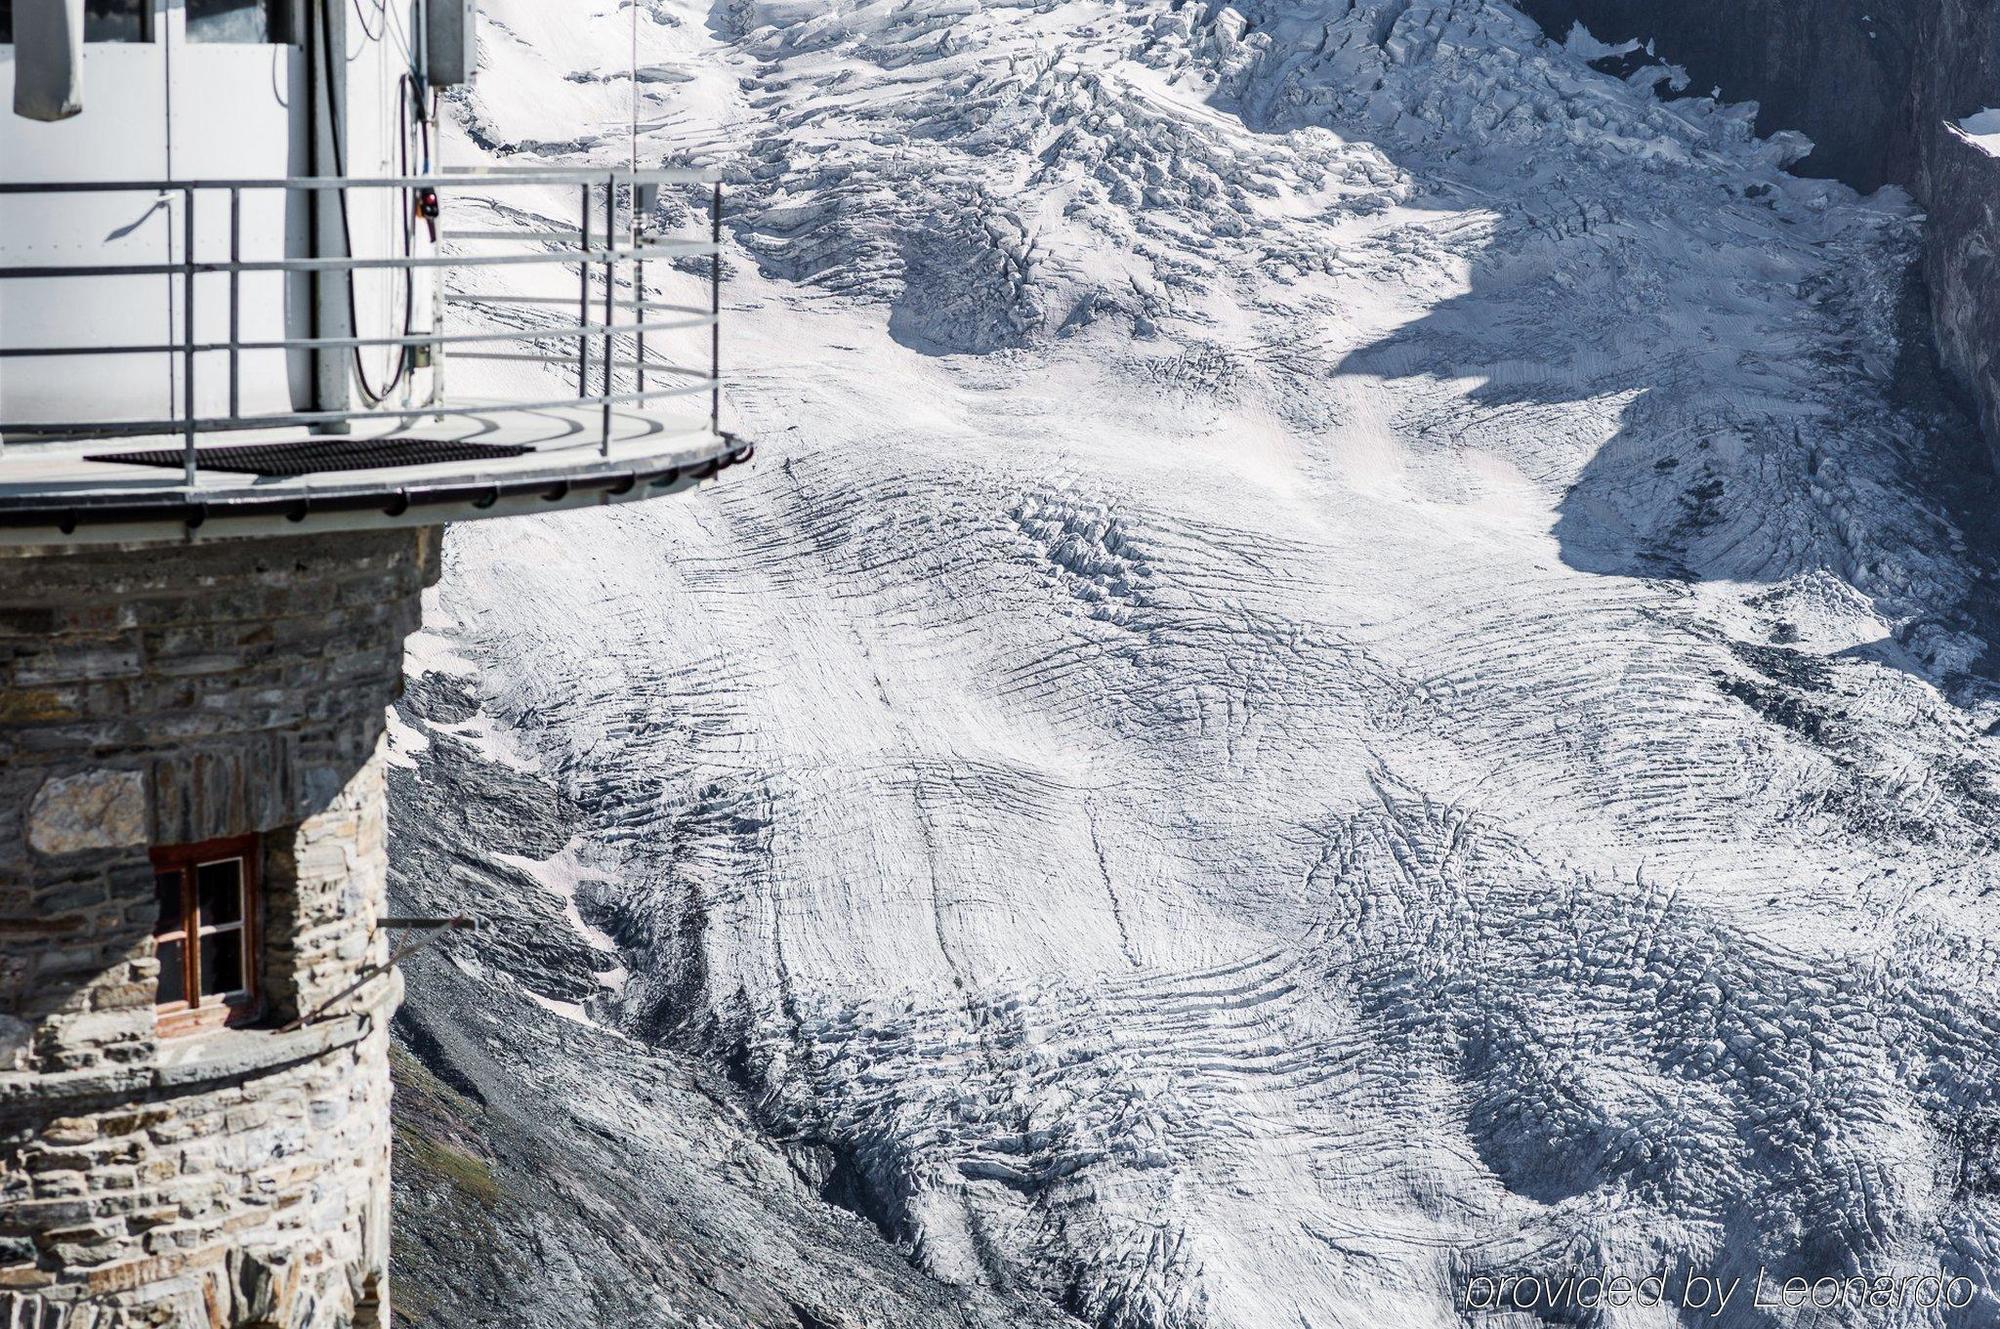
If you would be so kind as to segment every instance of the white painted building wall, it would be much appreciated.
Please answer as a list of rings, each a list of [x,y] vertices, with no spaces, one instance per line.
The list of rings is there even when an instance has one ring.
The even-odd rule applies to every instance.
[[[12,181],[190,181],[297,177],[311,174],[312,97],[306,44],[195,40],[183,0],[149,0],[151,41],[86,41],[82,113],[46,124],[11,115],[15,48],[0,43],[0,178]],[[90,194],[0,196],[0,266],[179,263],[185,257],[185,201],[176,191],[137,190]],[[183,277],[176,275],[12,280],[0,284],[0,347],[178,343],[184,330]],[[409,171],[417,171],[415,110],[398,93],[420,35],[416,0],[351,0],[335,13],[345,48],[346,171],[351,177],[401,174],[400,137],[410,138]],[[176,415],[182,407],[182,367],[176,354],[0,360],[0,421],[25,422],[155,419]],[[256,342],[311,335],[311,282],[305,275],[258,271],[239,275],[237,338]],[[242,190],[239,256],[250,261],[306,256],[311,243],[310,192]],[[265,349],[240,353],[239,408],[242,415],[310,408],[310,356]],[[378,258],[398,254],[408,190],[349,190],[349,215],[354,253]],[[404,273],[366,270],[355,277],[360,336],[398,335],[402,330]],[[230,278],[207,272],[193,281],[196,342],[230,339]],[[199,262],[230,258],[229,193],[214,189],[197,197],[195,256]],[[202,418],[228,414],[228,356],[219,351],[197,355],[195,405]],[[392,376],[394,350],[372,347],[362,354],[378,387]],[[415,308],[421,328],[429,323],[431,273],[419,272]],[[307,25],[320,23],[317,0],[302,5]],[[415,243],[429,249],[421,225]]]

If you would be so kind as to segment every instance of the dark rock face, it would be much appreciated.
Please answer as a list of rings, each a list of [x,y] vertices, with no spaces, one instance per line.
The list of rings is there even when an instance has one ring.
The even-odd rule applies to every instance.
[[[1924,254],[1924,277],[1931,292],[1940,356],[1973,390],[1985,435],[2000,459],[2000,158],[1991,157],[1953,134],[1941,139],[1934,154],[1928,198],[1931,218]]]
[[[390,766],[395,815],[390,889],[397,914],[478,916],[479,931],[451,934],[404,964],[408,996],[392,1027],[395,1092],[393,1306],[397,1329],[610,1329],[1079,1329],[1076,1321],[1027,1298],[927,1278],[870,1223],[803,1176],[794,1152],[759,1129],[750,1096],[698,1053],[638,1041],[578,1017],[606,962],[566,918],[559,899],[519,866],[558,853],[581,819],[549,777],[486,760],[451,727],[478,714],[478,702],[452,677],[429,673],[411,681],[397,713],[423,735]]]
[[[1932,27],[1923,46],[1933,55],[1921,62],[1912,98],[1914,122],[1919,134],[1913,191],[1931,213],[1924,256],[1924,275],[1932,296],[1940,353],[1946,364],[1972,387],[1988,443],[2000,458],[2000,159],[1981,151],[1953,127],[1961,117],[1986,107],[2000,107],[2000,7],[1991,0],[1936,0],[1924,9]]]
[[[1906,5],[1882,4],[1869,0],[1516,0],[1516,5],[1559,41],[1577,21],[1604,42],[1653,41],[1658,55],[1689,70],[1693,93],[1719,88],[1724,101],[1758,100],[1757,132],[1799,129],[1815,140],[1815,152],[1795,167],[1801,174],[1842,180],[1865,192],[1900,179],[1894,163],[1901,161],[1905,180],[1913,164],[1902,109],[1910,85],[1917,37],[1914,12],[1935,0]]]
[[[1659,57],[1688,69],[1696,92],[1717,88],[1726,100],[1757,100],[1759,133],[1796,128],[1815,140],[1815,151],[1794,168],[1804,174],[1836,178],[1865,192],[1892,183],[1906,188],[1931,212],[1923,262],[1942,360],[1975,397],[1990,449],[2000,454],[2000,296],[2000,160],[1982,153],[1951,127],[1963,117],[2000,104],[2000,7],[1988,0],[1912,0],[1892,5],[1870,0],[1516,0],[1517,6],[1558,39],[1579,21],[1602,41],[1651,40]]]

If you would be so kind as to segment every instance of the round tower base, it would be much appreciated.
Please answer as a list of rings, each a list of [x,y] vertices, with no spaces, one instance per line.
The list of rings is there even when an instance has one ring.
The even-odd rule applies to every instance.
[[[437,528],[205,543],[173,549],[92,546],[0,552],[0,1325],[10,1329],[370,1329],[387,1323],[389,1113],[388,1020],[401,993],[377,922],[385,892],[383,718],[401,683],[401,650],[439,565]]]

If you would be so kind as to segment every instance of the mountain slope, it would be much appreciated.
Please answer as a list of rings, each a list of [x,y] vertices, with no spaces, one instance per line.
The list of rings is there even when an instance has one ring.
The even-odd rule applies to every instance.
[[[575,960],[560,975],[501,932],[446,943],[472,985],[413,983],[413,1019],[485,1001],[584,1021],[575,1056],[604,1039],[729,1068],[757,1125],[830,1200],[864,1214],[934,1282],[1112,1327],[1451,1324],[1475,1272],[1964,1273],[1983,1299],[1950,1323],[1992,1318],[1994,1148],[1996,699],[1984,669],[1992,602],[1977,496],[1937,480],[1976,446],[1966,421],[1935,401],[1906,287],[1917,221],[1904,200],[1783,174],[1797,142],[1753,139],[1742,109],[1652,98],[1490,2],[719,5],[709,14],[657,0],[642,9],[642,154],[722,162],[732,174],[731,417],[760,447],[753,472],[692,500],[454,532],[418,675],[441,662],[477,690],[476,749],[413,712],[403,741],[420,783],[511,760],[562,793],[562,832],[515,865]],[[483,152],[621,157],[627,12],[500,2],[485,73],[460,113]],[[399,853],[481,857],[480,837],[406,815]],[[502,909],[507,893],[405,878],[428,907]]]
[[[593,991],[603,964],[533,868],[541,860],[563,861],[573,809],[537,774],[480,758],[464,690],[451,676],[433,673],[415,680],[400,709],[429,733],[420,743],[406,729],[391,783],[399,817],[394,888],[402,906],[436,914],[473,913],[481,920],[477,941],[443,962],[431,951],[405,963],[410,995],[396,1021],[394,1314],[406,1326],[542,1329],[552,1325],[752,1325],[791,1329],[970,1329],[992,1325],[1057,1326],[1059,1317],[1023,1300],[944,1289],[912,1269],[868,1224],[825,1203],[793,1171],[782,1148],[758,1130],[725,1072],[669,1049],[646,1049],[606,1031],[579,1028],[560,1001]]]

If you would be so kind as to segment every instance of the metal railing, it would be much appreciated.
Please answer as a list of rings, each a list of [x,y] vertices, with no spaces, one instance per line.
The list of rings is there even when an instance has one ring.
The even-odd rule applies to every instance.
[[[61,279],[170,279],[179,300],[177,341],[0,346],[0,360],[153,355],[179,357],[178,408],[159,418],[0,422],[0,439],[65,440],[179,434],[185,484],[194,485],[199,470],[198,436],[216,431],[295,426],[335,432],[356,422],[473,416],[597,407],[600,452],[609,455],[614,409],[707,395],[706,427],[720,433],[720,268],[722,189],[718,175],[704,171],[530,168],[394,177],[313,177],[179,181],[0,182],[0,200],[23,195],[145,194],[180,199],[180,257],[166,261],[0,266],[0,306],[7,302],[9,281]],[[347,252],[306,257],[244,258],[243,197],[257,191],[338,192],[342,237],[351,234],[344,211],[349,190],[393,190],[409,194],[402,244],[409,249],[423,192],[476,194],[528,186],[576,188],[576,223],[544,218],[538,228],[438,229],[437,244],[526,244],[530,252],[402,254],[361,258]],[[425,400],[384,405],[387,393],[364,406],[245,412],[240,404],[244,353],[349,351],[352,360],[334,394],[344,403],[363,380],[357,358],[365,348],[398,348],[398,368],[427,367],[433,372]],[[353,274],[379,270],[405,273],[409,309],[420,271],[489,271],[526,265],[575,266],[576,295],[559,296],[433,289],[428,327],[382,336],[357,335]],[[243,337],[242,276],[251,273],[307,274],[316,283],[315,305],[324,310],[333,281],[344,287],[330,307],[348,311],[342,335]],[[575,395],[512,401],[453,401],[442,394],[443,366],[447,358],[574,366]],[[650,212],[662,186],[705,186],[709,225],[703,239],[674,239],[652,231]],[[646,261],[701,259],[708,259],[706,304],[677,304],[652,298]],[[228,332],[220,338],[198,337],[195,279],[208,273],[228,276]],[[541,310],[573,309],[574,320],[464,331],[452,325],[453,310],[508,308],[525,317]],[[675,364],[648,349],[647,336],[709,328],[706,370]],[[202,258],[199,199],[227,196],[228,258]],[[227,412],[199,414],[199,359],[227,355]],[[530,343],[528,350],[459,350],[494,343]],[[532,345],[571,342],[559,353]]]

